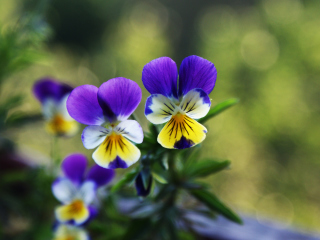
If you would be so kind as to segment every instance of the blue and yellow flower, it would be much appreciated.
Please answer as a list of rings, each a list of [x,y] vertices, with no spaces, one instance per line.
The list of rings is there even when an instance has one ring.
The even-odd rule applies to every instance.
[[[56,81],[48,78],[43,79],[39,80],[35,83],[33,88],[33,92],[36,98],[41,102],[43,114],[47,122],[46,125],[46,130],[50,133],[57,136],[72,136],[77,132],[78,128],[78,124],[68,113],[66,106],[66,102],[69,95],[73,88],[67,84]]]
[[[69,113],[74,119],[83,124],[90,125],[83,130],[82,137],[82,141],[86,149],[93,149],[98,147],[93,154],[92,157],[96,163],[102,167],[111,169],[120,168],[126,168],[138,161],[141,155],[140,151],[130,140],[136,143],[142,143],[143,139],[143,132],[141,127],[137,121],[133,120],[128,120],[129,116],[133,113],[141,101],[142,93],[138,84],[131,80],[119,77],[110,80],[104,83],[98,88],[91,85],[85,85],[75,88],[71,93],[67,101],[67,108]]]
[[[210,109],[211,101],[208,95],[213,89],[215,85],[217,74],[214,64],[207,60],[197,56],[189,56],[182,61],[179,73],[179,82],[178,79],[178,73],[176,64],[170,57],[162,57],[154,60],[145,65],[142,74],[142,80],[145,87],[152,95],[147,99],[145,109],[145,115],[149,121],[155,124],[166,124],[158,136],[158,141],[163,147],[171,149],[182,149],[191,147],[202,142],[206,138],[207,129],[195,120],[204,117]]]
[[[77,225],[83,224],[93,218],[94,218],[97,213],[97,209],[92,204],[96,197],[96,192],[98,188],[103,186],[110,182],[114,176],[114,170],[103,168],[97,165],[94,166],[85,174],[87,166],[87,160],[85,156],[81,154],[73,154],[66,157],[62,163],[62,170],[65,176],[57,179],[55,181],[52,185],[52,191],[54,195],[63,205],[57,207],[55,211],[56,219],[61,223],[71,223]]]
[[[68,224],[62,224],[58,225],[54,232],[54,235],[53,240],[88,240],[90,239],[88,234],[84,229],[77,226],[72,225]]]

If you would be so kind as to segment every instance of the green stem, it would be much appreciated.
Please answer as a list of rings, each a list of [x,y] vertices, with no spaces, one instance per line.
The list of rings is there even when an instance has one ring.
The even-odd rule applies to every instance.
[[[56,136],[55,135],[52,139],[51,154],[50,152],[51,160],[51,165],[50,167],[53,174],[55,174],[55,171],[59,164],[59,160],[60,156],[59,158],[58,141],[58,137]]]

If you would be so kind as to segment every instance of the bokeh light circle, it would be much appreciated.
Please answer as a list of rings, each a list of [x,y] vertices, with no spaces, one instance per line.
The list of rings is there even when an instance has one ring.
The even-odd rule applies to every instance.
[[[277,39],[267,31],[260,30],[248,33],[243,39],[241,45],[241,54],[245,63],[246,63],[253,68],[261,70],[265,70],[271,67],[277,61],[279,54],[279,45]]]

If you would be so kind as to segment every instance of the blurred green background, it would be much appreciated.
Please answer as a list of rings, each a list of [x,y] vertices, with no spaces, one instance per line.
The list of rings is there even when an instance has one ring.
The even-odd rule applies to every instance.
[[[141,80],[142,67],[153,59],[163,56],[173,57],[179,67],[183,58],[193,54],[201,56],[213,62],[218,72],[216,87],[210,95],[213,105],[234,96],[240,99],[239,104],[208,123],[208,134],[202,150],[203,157],[214,156],[232,161],[232,169],[206,180],[222,199],[239,211],[255,217],[259,220],[270,218],[302,229],[319,231],[320,227],[320,95],[320,1],[285,0],[243,1],[177,0],[173,1],[137,0],[46,0],[40,10],[46,21],[36,23],[39,30],[49,32],[50,36],[43,48],[43,56],[36,64],[8,78],[1,86],[0,100],[17,93],[24,93],[26,97],[18,109],[29,112],[41,112],[40,104],[34,99],[31,90],[34,81],[45,76],[51,76],[76,86],[84,84],[92,84],[97,86],[113,77],[122,76],[136,81],[143,88],[143,100],[138,109],[138,116],[143,128],[148,125],[143,113],[145,100],[149,94],[143,87]],[[5,132],[5,136],[18,142],[19,151],[35,163],[44,164],[49,162],[51,139],[44,129],[44,123],[40,122]],[[3,30],[14,26],[25,14],[39,6],[39,0],[0,0],[0,24]],[[90,157],[91,153],[82,146],[80,134],[72,138],[59,140],[59,146],[62,157],[73,152],[81,152]]]

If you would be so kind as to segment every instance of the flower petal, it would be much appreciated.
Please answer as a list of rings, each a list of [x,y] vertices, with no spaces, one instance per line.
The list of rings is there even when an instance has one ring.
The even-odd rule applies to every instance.
[[[200,143],[205,139],[207,130],[204,126],[192,119],[186,115],[178,113],[177,115],[172,116],[171,120],[167,123],[161,131],[158,136],[158,141],[163,147],[171,149],[173,148],[178,149],[183,149],[188,148]]]
[[[104,140],[108,133],[109,134],[110,133],[110,129],[107,129],[101,126],[88,126],[83,130],[81,138],[84,146],[87,149],[92,149],[100,145]]]
[[[96,185],[97,189],[98,188],[107,184],[113,179],[115,175],[115,171],[111,169],[107,169],[99,166],[98,165],[94,165],[89,171],[86,177],[86,181],[93,181]]]
[[[176,108],[176,106],[171,100],[164,96],[160,94],[154,94],[147,98],[145,109],[145,115],[146,117],[151,123],[156,124],[160,124],[169,121]]]
[[[182,96],[186,94],[191,90],[196,88],[200,88],[208,94],[212,91],[215,85],[217,74],[216,68],[215,68],[214,64],[207,60],[197,56],[193,55],[186,58],[182,61],[179,72],[179,96]]]
[[[90,205],[94,199],[96,195],[96,186],[94,182],[92,181],[85,181],[81,186],[78,193],[78,198],[82,200],[83,200],[84,204],[86,205]]]
[[[65,95],[70,93],[73,89],[72,87],[64,83],[56,81],[52,79],[48,78],[38,80],[34,85],[33,88],[33,92],[35,96],[41,103],[45,102],[46,99],[50,98],[56,100],[54,101],[58,101],[64,97]]]
[[[68,98],[67,103],[67,109],[71,117],[77,121],[83,124],[90,125],[100,125],[105,122],[105,118],[103,114],[103,111],[100,106],[97,98],[98,88],[92,85],[83,85],[78,87],[73,90]]]
[[[75,200],[75,201],[69,204],[57,207],[55,211],[55,214],[58,221],[64,223],[68,222],[73,220],[77,226],[78,225],[79,225],[85,222],[86,222],[90,215],[89,209],[86,206],[81,200]]]
[[[209,96],[201,89],[193,89],[186,94],[180,104],[180,106],[181,110],[185,112],[188,116],[194,119],[198,119],[203,117],[206,116],[210,109],[211,103]]]
[[[120,122],[115,128],[115,132],[116,132],[121,135],[134,142],[139,144],[143,142],[143,137],[144,137],[142,128],[138,122],[134,120],[125,120],[127,121]]]
[[[176,63],[172,59],[168,57],[162,57],[153,60],[144,66],[142,74],[142,81],[146,89],[152,94],[161,94],[165,96],[170,98],[174,97],[174,98],[178,99],[177,90],[177,81],[178,75]]]
[[[76,226],[74,226],[70,224],[60,224],[56,229],[54,233],[54,240],[69,239],[85,240],[89,240],[89,236],[87,232],[83,229]]]
[[[114,133],[106,138],[104,142],[100,145],[94,153],[92,157],[97,164],[102,167],[111,169],[122,168],[126,168],[130,166],[139,160],[141,154],[139,149],[129,141],[121,135]]]
[[[111,122],[118,121],[123,121],[127,119],[133,112],[137,107],[141,101],[142,95],[141,89],[137,83],[129,79],[119,77],[117,78],[111,79],[100,86],[98,93],[98,101],[104,112]]]
[[[146,189],[145,186],[144,186],[142,178],[141,173],[139,173],[135,180],[135,187],[137,191],[137,195],[140,196],[141,196],[145,197],[149,195],[151,189],[153,178],[152,180],[152,176],[151,175],[148,181],[148,185]]]
[[[69,178],[75,185],[79,185],[82,182],[87,165],[87,158],[83,154],[77,153],[67,156],[62,163],[62,167],[61,165],[62,170],[67,178]]]
[[[53,194],[56,198],[56,199],[65,204],[69,203],[73,201],[77,193],[77,189],[76,188],[70,180],[66,178],[59,178],[55,180],[52,185],[52,190]]]

